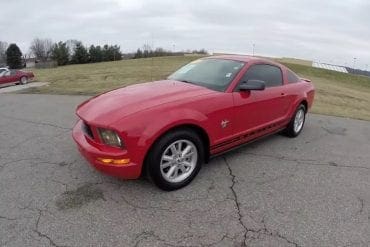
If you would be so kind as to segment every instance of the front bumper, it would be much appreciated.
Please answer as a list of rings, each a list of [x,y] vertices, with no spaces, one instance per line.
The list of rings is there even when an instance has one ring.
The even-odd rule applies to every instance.
[[[138,164],[131,162],[127,164],[121,165],[105,164],[98,160],[98,158],[113,159],[129,159],[127,151],[115,148],[109,149],[109,151],[100,149],[98,145],[94,145],[93,141],[87,139],[90,137],[86,137],[82,129],[82,120],[79,120],[74,127],[72,133],[73,138],[77,145],[79,151],[84,158],[94,167],[98,170],[109,175],[121,178],[128,179],[135,179],[139,177],[141,173],[141,164]]]

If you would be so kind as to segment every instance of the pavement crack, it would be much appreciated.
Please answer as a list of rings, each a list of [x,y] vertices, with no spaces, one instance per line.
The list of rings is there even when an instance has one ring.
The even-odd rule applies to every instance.
[[[364,199],[360,198],[362,197],[357,196],[356,198],[357,198],[359,205],[359,209],[354,213],[353,217],[356,217],[360,215],[364,212],[364,208],[365,204]]]
[[[125,202],[125,204],[131,207],[135,210],[139,209],[144,210],[155,210],[169,212],[176,212],[176,211],[170,208],[156,207],[152,206],[148,206],[146,207],[135,204],[129,201],[125,196],[121,195],[121,199]],[[115,202],[118,203],[118,201]]]
[[[208,247],[217,246],[226,239],[231,240],[229,241],[234,241],[234,238],[230,237],[229,236],[228,234],[224,234],[218,241],[208,244],[203,244],[199,246],[204,247]]]
[[[264,226],[263,227],[259,229],[250,229],[244,224],[243,220],[243,216],[241,212],[241,205],[234,187],[236,183],[236,177],[233,172],[231,167],[226,158],[227,157],[223,157],[225,163],[228,169],[231,179],[232,183],[230,187],[229,187],[232,192],[238,215],[238,220],[240,224],[243,228],[244,230],[243,241],[240,246],[244,247],[248,245],[246,244],[247,240],[247,235],[249,232],[254,233],[260,235],[266,235],[282,239],[286,241],[289,244],[299,247],[299,245],[293,241],[284,236],[278,232],[273,232],[269,230],[266,226],[264,217],[260,223]],[[252,217],[251,218],[255,221]]]
[[[35,140],[35,138],[41,138],[39,139],[45,138],[50,139],[50,137],[57,138],[58,138],[65,134],[70,132],[71,130],[72,129],[68,129],[63,131],[53,136],[47,135],[43,135],[37,134],[29,137],[15,144],[14,145],[9,147],[9,150],[11,150],[19,147],[26,144],[30,141]]]
[[[279,238],[286,241],[289,244],[293,245],[297,247],[299,247],[299,244],[291,240],[284,236],[280,233],[276,231],[277,232],[273,232],[267,228],[264,217],[261,222],[263,224],[263,228],[260,230],[258,231],[265,235],[269,235],[270,236]]]
[[[15,117],[2,114],[0,116],[13,120],[15,120],[27,123],[38,125],[40,125],[52,127],[60,129],[68,130],[72,130],[72,128],[63,127],[55,124],[44,122],[39,122],[26,119],[20,118]]]
[[[19,162],[26,161],[30,161],[41,160],[38,158],[23,158],[25,159],[21,159],[11,160],[7,162],[0,164],[0,173],[2,169],[3,169],[8,165]]]
[[[5,216],[1,216],[0,214],[0,220],[3,220],[1,219],[11,221],[18,220],[16,218],[12,218]]]
[[[231,177],[231,181],[232,183],[230,187],[229,187],[233,195],[233,200],[234,200],[237,211],[238,216],[238,220],[240,224],[244,230],[243,239],[241,246],[246,246],[247,234],[250,231],[244,223],[242,219],[243,217],[242,212],[241,214],[240,204],[237,193],[236,192],[234,188],[236,182],[235,178],[236,179],[235,175],[234,175],[230,165],[227,160],[226,157],[223,157],[223,159],[227,167],[229,172],[229,176]]]
[[[62,245],[60,245],[56,243],[55,242],[51,237],[46,234],[41,232],[39,229],[40,220],[42,216],[43,210],[39,209],[37,209],[38,213],[38,217],[35,225],[35,229],[32,230],[36,233],[37,233],[40,238],[46,238],[49,242],[51,246],[60,247],[66,247],[68,246]]]
[[[168,244],[165,240],[161,238],[157,235],[156,235],[154,231],[146,231],[146,230],[138,234],[135,238],[134,242],[135,242],[133,246],[136,247],[137,247],[142,243],[140,242],[151,240],[149,239],[153,239],[164,244],[164,245],[161,246],[173,246],[175,247],[177,245]],[[153,244],[153,242],[150,243]]]
[[[342,165],[332,161],[327,162],[323,163],[315,163],[317,162],[316,160],[302,159],[298,159],[288,158],[283,156],[279,156],[263,154],[259,154],[247,152],[242,152],[243,154],[256,156],[257,157],[262,157],[271,158],[284,161],[288,161],[297,163],[301,165],[316,166],[322,166],[333,167],[344,168],[361,169],[365,169],[370,170],[370,167],[362,166],[358,166]]]

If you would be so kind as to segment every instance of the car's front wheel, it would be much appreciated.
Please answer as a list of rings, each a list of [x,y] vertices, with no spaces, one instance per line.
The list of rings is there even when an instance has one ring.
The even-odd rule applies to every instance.
[[[169,191],[178,189],[184,187],[192,181],[199,171],[204,159],[204,147],[201,138],[194,132],[189,129],[181,129],[179,130],[171,131],[159,139],[154,145],[148,156],[147,163],[148,174],[154,183],[161,189]]]

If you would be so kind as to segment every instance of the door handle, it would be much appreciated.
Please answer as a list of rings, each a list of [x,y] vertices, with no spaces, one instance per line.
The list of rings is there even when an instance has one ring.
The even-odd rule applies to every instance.
[[[285,93],[281,93],[281,96],[285,96]]]

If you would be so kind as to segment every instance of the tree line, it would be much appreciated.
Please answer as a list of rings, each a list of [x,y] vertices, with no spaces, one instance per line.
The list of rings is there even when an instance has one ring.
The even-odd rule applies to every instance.
[[[42,62],[55,61],[60,66],[71,64],[76,64],[95,63],[99,62],[121,60],[123,56],[119,45],[110,45],[106,44],[102,46],[98,45],[92,45],[88,47],[84,46],[82,42],[77,40],[60,41],[54,44],[50,39],[43,39],[35,38],[31,43],[29,50],[30,50],[29,55],[23,55],[19,47],[14,43],[8,45],[6,42],[0,41],[0,67],[7,65],[12,69],[17,69],[25,67],[25,61],[27,58],[34,57],[37,62]]]
[[[154,57],[167,56],[176,56],[183,55],[186,53],[198,54],[205,55],[209,53],[204,49],[190,51],[190,50],[184,51],[186,52],[182,51],[176,52],[164,49],[160,47],[153,49],[148,45],[145,45],[141,48],[137,49],[136,53],[135,53],[131,56],[133,59],[142,58]]]
[[[30,48],[31,52],[35,55],[36,59],[44,62],[50,59],[56,61],[59,66],[70,64],[77,64],[94,63],[106,61],[113,61],[122,59],[122,53],[120,50],[120,46],[116,45],[110,45],[106,44],[102,46],[98,45],[92,45],[88,47],[84,46],[82,42],[77,40],[60,41],[54,44],[48,39],[39,39],[37,38],[32,41]]]
[[[55,43],[50,39],[46,39],[34,38],[31,43],[28,54],[23,55],[19,47],[14,43],[8,45],[6,42],[0,41],[0,67],[7,65],[12,69],[17,69],[25,67],[25,61],[29,58],[35,58],[36,62],[42,62],[55,61],[59,67],[60,66],[71,64],[97,63],[99,62],[120,60],[124,57],[119,45],[110,45],[106,44],[102,46],[98,45],[91,45],[87,47],[80,41],[71,39],[66,41],[60,41]],[[142,48],[137,49],[137,51],[133,53],[125,54],[126,58],[142,58],[164,56],[184,55],[185,53],[202,54],[208,54],[208,52],[204,49],[189,51],[191,50],[176,52],[164,49],[160,47],[154,49],[145,43]]]

